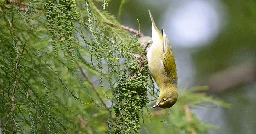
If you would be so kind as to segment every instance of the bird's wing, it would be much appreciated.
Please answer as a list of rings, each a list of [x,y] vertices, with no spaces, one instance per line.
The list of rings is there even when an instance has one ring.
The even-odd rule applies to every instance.
[[[164,32],[163,33],[163,46],[164,44],[163,49],[163,62],[165,70],[167,77],[169,77],[171,81],[173,84],[177,84],[177,73],[175,61],[174,56],[171,49],[169,40],[168,39]]]

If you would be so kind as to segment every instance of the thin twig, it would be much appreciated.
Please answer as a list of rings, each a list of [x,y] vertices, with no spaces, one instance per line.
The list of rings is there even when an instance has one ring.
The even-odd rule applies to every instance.
[[[17,49],[16,55],[15,62],[16,60],[14,71],[14,77],[13,77],[14,79],[13,84],[13,88],[11,94],[11,101],[10,116],[10,120],[7,121],[6,124],[7,125],[9,121],[13,120],[12,119],[12,117],[15,105],[15,90],[17,86],[17,71],[19,62],[18,61],[19,57],[19,53]],[[5,16],[6,21],[8,21],[11,33],[13,36],[13,26],[11,20],[6,17]],[[14,123],[12,126],[12,129],[14,129]]]
[[[105,108],[106,110],[110,112],[109,108],[107,107],[103,100],[100,96],[100,95],[92,83],[84,72],[81,66],[76,62],[77,66],[78,66],[81,73],[88,82],[95,93],[96,93],[97,97],[98,97]]]
[[[19,10],[23,12],[26,12],[27,11],[28,3],[21,2],[20,0],[6,0],[6,3],[9,4],[14,4],[18,6],[19,6]]]
[[[127,32],[133,33],[139,36],[139,37],[143,37],[145,35],[139,31],[134,29],[127,26],[121,25],[119,26],[109,22],[104,22],[107,24],[113,27],[119,28],[120,27],[124,30],[129,31]]]
[[[184,108],[186,118],[188,125],[190,124],[191,120],[191,113],[187,105],[185,105]],[[195,129],[189,126],[188,127],[188,132],[192,134],[196,134]]]
[[[9,4],[10,6],[10,4],[19,6],[19,10],[23,12],[27,12],[29,4],[26,2],[22,2],[19,0],[6,0],[6,4]],[[35,8],[39,11],[43,11],[43,9],[39,8]],[[4,5],[5,4],[0,4],[0,10]]]
[[[12,121],[13,112],[15,108],[15,93],[17,86],[18,81],[17,74],[18,76],[19,61],[20,57],[23,53],[25,49],[25,45],[21,48],[21,52],[20,53],[17,45],[16,48],[17,46],[16,50],[15,65],[14,72],[13,70],[14,75],[13,77],[14,79],[13,84],[13,88],[11,92],[11,102],[10,115],[10,119],[8,120],[7,121],[4,127],[4,129],[7,125],[9,121],[12,122],[11,119]],[[10,29],[11,35],[14,35],[14,31],[13,24],[11,20],[5,16],[5,20],[8,22]],[[14,123],[12,123],[12,128],[14,131]]]
[[[139,36],[139,37],[143,37],[145,35],[139,31],[136,30],[127,26],[121,25],[121,28],[135,34]]]
[[[87,124],[86,120],[79,114],[77,117],[78,120],[81,126],[81,128],[85,128],[85,127]]]

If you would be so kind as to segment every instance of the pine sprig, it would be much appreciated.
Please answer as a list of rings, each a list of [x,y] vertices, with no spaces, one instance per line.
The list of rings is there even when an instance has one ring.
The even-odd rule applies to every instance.
[[[155,98],[153,82],[148,72],[147,63],[144,50],[137,42],[137,35],[131,35],[131,29],[123,26],[118,22],[114,16],[105,11],[99,10],[95,5],[95,1],[89,0],[84,1],[80,0],[57,0],[33,1],[29,0],[18,3],[1,3],[0,8],[0,12],[3,17],[0,18],[0,42],[1,46],[0,53],[0,128],[3,133],[103,133],[107,132],[112,133],[139,133],[142,127],[153,132],[147,121],[159,128],[165,127],[169,127],[176,132],[180,133],[190,129],[196,132],[205,132],[209,127],[204,123],[200,122],[193,113],[190,114],[191,120],[186,120],[186,113],[183,107],[189,104],[194,105],[206,101],[222,104],[221,101],[215,101],[214,99],[203,94],[196,94],[192,92],[187,92],[181,93],[181,98],[177,105],[173,109],[167,119],[161,123],[156,117],[162,116],[158,111],[154,111],[147,107],[149,99]],[[103,0],[103,7],[108,5],[108,1]],[[148,109],[147,113],[142,109]]]

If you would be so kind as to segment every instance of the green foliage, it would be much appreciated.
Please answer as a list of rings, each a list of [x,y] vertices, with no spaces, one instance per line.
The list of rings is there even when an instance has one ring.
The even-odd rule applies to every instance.
[[[76,43],[73,36],[74,28],[74,22],[78,19],[78,15],[76,7],[76,4],[74,0],[62,0],[58,1],[54,0],[47,0],[45,4],[46,16],[46,18],[48,22],[48,29],[50,33],[52,41],[52,45],[54,50],[56,54],[55,56],[58,56],[58,51],[61,49],[65,58],[69,58],[69,62],[70,60],[71,62],[72,67],[74,63],[74,56],[75,52],[74,51],[74,47],[72,44]]]
[[[149,76],[146,60],[141,57],[138,57],[139,66],[135,63],[131,62],[129,66],[128,65],[128,69],[117,82],[118,84],[115,88],[113,94],[114,98],[113,99],[114,106],[113,107],[114,115],[113,119],[109,118],[109,133],[138,133],[138,132],[140,128],[140,117],[143,107],[145,107],[148,102],[147,93],[148,89],[147,87],[147,83]]]
[[[102,133],[106,132],[113,133],[138,133],[142,125],[142,130],[146,129],[151,132],[156,132],[167,126],[172,128],[173,132],[177,132],[181,133],[185,131],[187,126],[197,132],[205,132],[208,127],[193,115],[190,123],[185,120],[184,110],[180,109],[191,102],[196,103],[206,100],[205,95],[201,95],[189,92],[180,97],[179,102],[172,109],[171,115],[163,114],[169,118],[163,122],[159,122],[159,116],[151,116],[149,109],[145,110],[149,101],[148,98],[155,98],[157,94],[153,94],[153,83],[148,72],[147,64],[143,50],[139,45],[135,36],[131,36],[128,32],[119,28],[120,25],[113,16],[104,11],[99,11],[92,1],[74,0],[48,0],[39,2],[29,1],[24,1],[21,3],[12,3],[0,2],[0,10],[1,16],[0,27],[0,41],[1,45],[0,54],[0,126],[2,133]],[[149,124],[160,127],[154,130]],[[103,5],[107,5],[107,1],[103,1]],[[20,10],[23,5],[24,10]],[[213,101],[210,97],[208,101]],[[145,120],[144,124],[140,121]]]

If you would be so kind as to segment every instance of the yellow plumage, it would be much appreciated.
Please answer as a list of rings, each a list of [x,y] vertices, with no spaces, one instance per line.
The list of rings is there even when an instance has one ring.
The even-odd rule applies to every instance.
[[[149,14],[152,22],[152,39],[153,43],[152,44],[149,48],[147,53],[148,65],[152,76],[159,88],[160,92],[158,99],[156,103],[153,107],[157,107],[166,108],[172,107],[176,102],[178,97],[177,86],[177,74],[175,61],[171,48],[170,43],[163,29],[160,32],[156,26],[150,11],[149,10]]]

